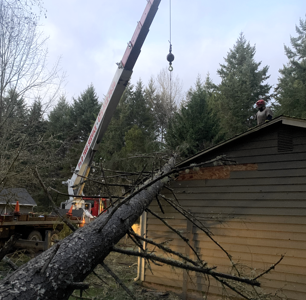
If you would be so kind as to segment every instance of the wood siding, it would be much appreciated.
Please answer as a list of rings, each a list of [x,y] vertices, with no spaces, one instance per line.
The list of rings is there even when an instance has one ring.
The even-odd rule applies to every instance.
[[[201,220],[214,235],[214,239],[231,254],[234,262],[238,263],[245,273],[255,275],[268,268],[278,260],[282,254],[286,256],[276,268],[262,279],[262,286],[266,292],[286,295],[288,299],[301,300],[306,299],[306,203],[305,199],[306,181],[306,130],[294,127],[282,125],[267,129],[264,133],[260,132],[235,141],[235,144],[224,146],[197,158],[195,163],[206,161],[219,155],[226,155],[236,161],[236,166],[212,166],[196,170],[192,170],[178,177],[171,185],[180,204]],[[144,285],[170,290],[182,295],[187,291],[187,299],[202,299],[206,295],[209,300],[220,299],[222,292],[220,285],[211,278],[209,282],[206,277],[190,272],[188,277],[183,271],[165,266],[160,267],[151,263],[150,267],[153,273],[146,267]],[[225,253],[202,232],[190,224],[162,199],[160,199],[169,224],[186,236],[191,237],[191,242],[209,266],[218,266],[217,271],[230,273],[232,266]],[[194,256],[183,241],[158,220],[148,214],[147,225],[147,237],[158,241],[169,240],[168,245],[177,251]],[[278,130],[288,130],[292,137],[292,149],[288,147],[289,151],[285,152],[278,145]],[[156,201],[149,208],[163,216]],[[173,198],[172,192],[165,189],[161,193],[169,198]],[[213,177],[205,176],[205,172],[217,175]],[[192,173],[197,176],[188,177]],[[243,268],[245,264],[250,268]],[[187,230],[188,225],[192,230]]]

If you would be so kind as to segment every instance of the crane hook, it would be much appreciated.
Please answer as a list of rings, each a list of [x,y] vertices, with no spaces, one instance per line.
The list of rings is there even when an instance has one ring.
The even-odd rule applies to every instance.
[[[172,63],[174,60],[174,55],[172,53],[172,45],[170,42],[169,54],[167,56],[167,60],[169,63],[169,67],[168,69],[170,72],[173,71]]]

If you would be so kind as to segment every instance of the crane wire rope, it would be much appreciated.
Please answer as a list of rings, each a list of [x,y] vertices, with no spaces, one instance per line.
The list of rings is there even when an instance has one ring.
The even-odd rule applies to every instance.
[[[170,73],[169,75],[170,89],[170,109],[172,109],[172,72],[173,70],[172,63],[174,59],[174,55],[172,53],[172,29],[171,22],[172,24],[171,14],[172,10],[171,5],[171,0],[169,0],[169,37],[170,37],[169,42],[170,43],[169,50],[169,54],[167,55],[167,59],[169,63],[169,67],[168,69]]]
[[[169,29],[170,33],[169,31],[170,42],[169,40],[170,44],[170,54],[172,50],[172,45],[171,41],[172,37],[171,26],[171,0],[169,0]],[[170,75],[169,73],[170,77],[170,106],[172,110],[172,71],[173,69],[171,64],[169,67]],[[172,70],[170,68],[171,66]]]

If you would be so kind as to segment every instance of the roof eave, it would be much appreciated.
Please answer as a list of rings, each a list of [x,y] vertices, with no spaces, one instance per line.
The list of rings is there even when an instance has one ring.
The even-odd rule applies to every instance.
[[[252,128],[247,131],[233,137],[227,140],[209,148],[185,160],[179,163],[177,166],[180,166],[194,160],[195,159],[205,154],[225,145],[243,137],[253,133],[280,122],[285,125],[295,126],[299,127],[306,128],[306,120],[301,119],[297,119],[290,117],[284,116],[280,116],[270,121]]]

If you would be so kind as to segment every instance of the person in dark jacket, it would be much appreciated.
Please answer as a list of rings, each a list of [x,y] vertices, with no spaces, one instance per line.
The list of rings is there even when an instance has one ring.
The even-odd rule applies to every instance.
[[[263,99],[261,99],[256,102],[256,106],[258,110],[257,114],[256,115],[257,125],[260,125],[268,121],[272,120],[273,114],[272,115],[272,110],[268,107],[266,107],[265,102]]]

